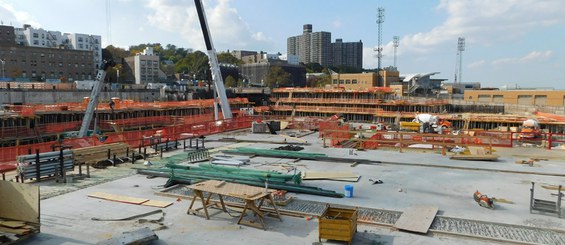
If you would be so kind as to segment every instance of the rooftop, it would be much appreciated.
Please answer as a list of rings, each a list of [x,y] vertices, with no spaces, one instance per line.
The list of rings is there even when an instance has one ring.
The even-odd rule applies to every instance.
[[[426,205],[437,206],[441,217],[455,218],[539,228],[531,232],[531,238],[523,238],[517,233],[513,239],[530,239],[546,231],[553,230],[565,237],[565,226],[562,219],[552,215],[530,214],[529,209],[531,181],[546,185],[562,185],[565,161],[562,151],[533,148],[495,148],[501,157],[498,162],[455,161],[432,150],[412,150],[402,153],[392,150],[369,150],[363,151],[335,148],[324,148],[316,132],[301,138],[311,145],[304,145],[304,152],[324,153],[332,157],[373,160],[375,164],[363,164],[353,165],[346,163],[293,159],[254,157],[246,168],[258,170],[275,170],[286,173],[295,168],[300,171],[354,172],[361,175],[360,181],[354,183],[325,180],[303,181],[305,185],[343,192],[345,184],[354,185],[353,198],[336,198],[290,193],[298,201],[309,201],[401,212],[413,206]],[[283,223],[275,219],[266,218],[267,231],[237,224],[237,218],[225,213],[213,211],[210,220],[185,213],[191,200],[158,195],[167,178],[148,178],[142,175],[136,175],[132,168],[141,166],[141,160],[134,165],[129,163],[94,171],[91,179],[77,180],[71,184],[59,184],[52,182],[40,182],[42,196],[46,198],[41,203],[42,232],[28,240],[27,244],[62,244],[95,243],[123,232],[145,227],[152,228],[159,237],[157,244],[211,244],[215,243],[268,244],[310,244],[318,242],[318,220],[299,217],[283,216]],[[372,225],[362,223],[358,228],[352,244],[489,244],[496,240],[462,236],[463,231],[455,235],[447,236],[435,231],[433,235],[418,235],[391,229],[390,224]],[[206,145],[212,153],[228,148],[247,147],[270,149],[285,143],[301,142],[294,138],[268,134],[251,134],[248,129],[208,136]],[[121,218],[151,211],[157,208],[108,201],[87,197],[97,191],[149,199],[173,202],[171,206],[164,208],[164,221],[142,223],[138,220],[124,221],[95,221],[91,218]],[[473,193],[477,191],[506,202],[497,202],[494,211],[481,207],[473,200]],[[156,165],[174,156],[185,156],[185,152],[179,150],[165,153],[164,159],[156,158],[152,160]],[[551,190],[536,188],[539,198],[556,199]],[[529,158],[543,159],[530,166],[514,163]],[[161,213],[143,218],[147,220],[160,219]],[[222,138],[236,138],[238,142],[224,142]],[[370,181],[379,179],[384,183],[375,185]],[[237,212],[238,208],[230,208],[232,215]]]

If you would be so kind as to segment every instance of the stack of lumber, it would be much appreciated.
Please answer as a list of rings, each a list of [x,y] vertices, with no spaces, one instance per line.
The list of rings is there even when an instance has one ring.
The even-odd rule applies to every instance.
[[[463,152],[459,152],[459,153],[451,156],[450,159],[457,160],[461,160],[482,161],[494,161],[498,160],[499,156],[500,155],[493,154],[490,150],[483,147],[473,147],[469,146]]]
[[[4,244],[5,241],[8,245],[9,244],[18,240],[23,236],[37,232],[38,228],[36,226],[28,224],[25,222],[12,220],[0,219],[0,244]]]
[[[208,180],[216,180],[249,185],[253,186],[264,187],[267,182],[268,188],[281,190],[285,190],[291,192],[334,197],[342,198],[344,194],[315,187],[300,185],[301,181],[300,172],[294,175],[286,174],[282,174],[275,171],[263,171],[233,167],[213,165],[214,164],[201,164],[197,167],[172,164],[167,164],[165,168],[138,170],[138,173],[157,176],[169,177],[168,181],[165,185],[166,188],[177,184],[192,184]],[[291,181],[294,183],[286,183]]]
[[[17,172],[20,177],[21,175],[23,179],[29,179],[34,178],[38,179],[43,176],[51,176],[61,172],[61,151],[52,151],[52,152],[48,152],[36,154],[22,155],[16,157],[18,164]],[[65,172],[73,169],[73,158],[71,150],[65,150],[62,152],[63,162],[63,168]]]
[[[121,162],[123,158],[127,158],[128,145],[124,143],[111,143],[97,146],[87,147],[75,149],[72,151],[74,156],[74,160],[75,164],[83,164],[94,165],[102,161],[112,161],[114,154]],[[110,150],[110,156],[108,156],[108,150]]]

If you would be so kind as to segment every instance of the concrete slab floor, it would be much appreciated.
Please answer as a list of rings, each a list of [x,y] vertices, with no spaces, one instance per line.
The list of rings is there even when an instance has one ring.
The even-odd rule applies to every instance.
[[[563,219],[550,215],[529,214],[530,181],[547,184],[565,184],[564,178],[544,175],[496,172],[500,170],[565,174],[565,155],[563,151],[528,148],[498,149],[502,160],[494,162],[455,161],[434,152],[420,153],[413,152],[399,153],[393,150],[354,151],[354,155],[349,155],[349,149],[324,148],[316,133],[303,138],[313,144],[305,147],[304,152],[324,153],[334,157],[362,158],[395,163],[393,164],[359,165],[352,167],[345,163],[310,161],[299,161],[294,163],[289,159],[254,157],[248,169],[271,169],[289,171],[280,164],[294,165],[299,171],[351,171],[362,175],[360,181],[356,183],[329,181],[305,181],[305,184],[342,192],[345,184],[354,184],[354,198],[332,198],[298,194],[291,194],[301,199],[349,205],[402,211],[413,205],[437,205],[441,215],[479,220],[558,229],[565,229]],[[173,206],[163,209],[166,213],[164,224],[169,228],[156,231],[160,238],[159,244],[206,244],[215,243],[238,244],[311,244],[317,241],[317,222],[284,216],[284,222],[267,218],[268,231],[264,231],[249,227],[236,225],[237,219],[221,213],[209,220],[185,213],[190,201],[157,196],[153,193],[167,180],[162,178],[148,179],[144,176],[134,175],[81,189],[73,187],[75,191],[43,200],[41,204],[42,233],[27,241],[32,244],[91,244],[122,232],[148,226],[155,229],[160,227],[156,224],[138,224],[134,221],[123,222],[91,221],[91,217],[120,218],[150,211],[156,208],[106,201],[87,197],[89,193],[99,191],[173,202]],[[461,244],[482,242],[458,237],[431,237],[367,226],[360,226],[353,244]],[[244,132],[238,132],[207,136],[211,140],[227,137],[245,138],[255,140],[284,141],[281,136],[266,134],[248,134]],[[494,210],[479,207],[472,195],[477,189],[490,197],[504,198],[514,203],[497,203]],[[515,160],[527,160],[523,157],[545,157],[549,160],[537,162],[531,167],[515,164]],[[536,187],[536,197],[546,199],[556,199],[552,191]],[[273,148],[281,145],[262,143],[244,143],[237,146],[264,148]],[[233,142],[206,142],[207,147],[218,147],[235,146]],[[487,169],[480,171],[449,169],[450,166]],[[440,165],[435,167],[409,166],[401,163],[429,165]],[[368,179],[381,179],[383,184],[373,185]],[[164,157],[183,153],[179,151],[165,153]],[[99,172],[111,174],[112,168]],[[128,169],[131,164],[124,164],[124,168]],[[158,215],[145,218],[158,218]]]
[[[157,196],[153,193],[167,180],[163,178],[148,179],[144,176],[135,175],[51,198],[42,201],[41,212],[42,232],[25,242],[28,244],[92,244],[125,231],[129,231],[144,227],[159,229],[161,225],[150,223],[140,224],[137,220],[129,221],[94,221],[90,218],[121,218],[151,211],[157,208],[114,202],[87,197],[89,193],[100,191],[131,196],[174,202],[174,204],[164,209],[165,217],[162,222],[167,228],[155,231],[160,240],[153,244],[312,244],[318,241],[318,225],[315,219],[309,220],[293,217],[283,216],[283,222],[272,218],[265,218],[267,226],[267,231],[241,225],[237,225],[237,217],[232,217],[225,213],[214,210],[210,220],[194,215],[187,215],[186,210],[191,201]],[[487,244],[486,242],[448,237],[433,237],[401,232],[361,224],[352,244]],[[162,214],[155,214],[143,218],[148,219],[159,219]],[[342,244],[342,242],[322,240],[323,244]]]

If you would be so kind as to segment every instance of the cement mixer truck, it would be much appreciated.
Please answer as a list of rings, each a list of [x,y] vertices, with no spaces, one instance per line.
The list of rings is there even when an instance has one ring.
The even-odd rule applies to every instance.
[[[446,129],[451,128],[452,124],[448,121],[439,118],[438,116],[429,114],[416,114],[415,119],[411,122],[400,122],[400,129],[407,131],[413,131],[423,133],[441,133]]]
[[[524,121],[523,122],[520,130],[520,134],[518,135],[519,139],[534,139],[539,138],[541,137],[541,133],[538,121],[535,119],[528,119]]]

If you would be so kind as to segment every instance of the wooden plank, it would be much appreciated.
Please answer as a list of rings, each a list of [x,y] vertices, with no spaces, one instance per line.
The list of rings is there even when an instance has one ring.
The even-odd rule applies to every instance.
[[[30,233],[30,230],[28,229],[16,228],[12,228],[4,227],[0,226],[0,232],[10,233],[20,235],[24,235]]]
[[[39,195],[39,188],[40,187],[28,184],[5,181],[0,181],[0,217],[15,220],[28,222],[36,224],[40,224]]]
[[[131,197],[113,194],[101,192],[95,192],[88,195],[89,197],[98,198],[106,200],[120,202],[132,204],[136,204],[138,205],[146,202],[150,200],[148,199]]]
[[[394,225],[395,228],[419,233],[427,233],[429,228],[433,221],[438,211],[438,207],[432,206],[413,206],[404,211],[397,221]]]
[[[20,228],[26,226],[26,223],[21,221],[1,221],[0,224],[0,226],[2,226],[10,228]]]
[[[154,200],[150,200],[140,204],[144,206],[149,206],[163,208],[167,207],[173,204],[173,202],[169,202]]]
[[[457,154],[459,155],[454,155],[450,157],[450,159],[457,160],[462,160],[481,161],[494,161],[498,160],[499,156],[497,155],[491,154],[493,155],[465,155]]]

